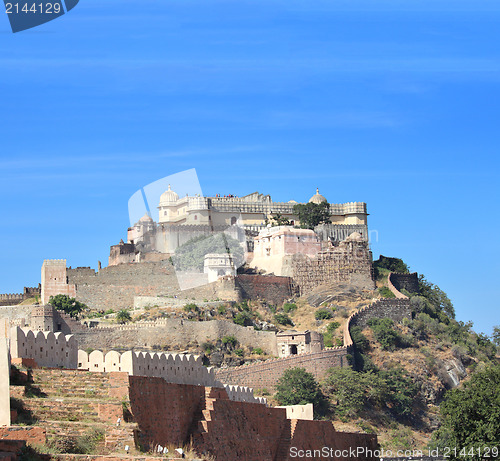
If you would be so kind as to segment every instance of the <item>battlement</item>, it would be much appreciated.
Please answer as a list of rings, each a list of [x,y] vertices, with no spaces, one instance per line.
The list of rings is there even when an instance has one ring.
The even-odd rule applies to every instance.
[[[225,388],[231,400],[253,403],[266,403],[265,399],[253,397],[253,390],[247,387],[235,385],[225,385],[216,379],[213,369],[204,367],[200,357],[192,354],[168,353],[156,353],[128,351],[121,354],[116,351],[111,351],[105,354],[99,350],[95,350],[88,354],[82,350],[78,350],[78,369],[101,373],[106,372],[126,372],[131,376],[145,376],[162,378],[169,383],[221,388]]]
[[[45,259],[43,263],[44,266],[62,266],[66,267],[66,259]]]

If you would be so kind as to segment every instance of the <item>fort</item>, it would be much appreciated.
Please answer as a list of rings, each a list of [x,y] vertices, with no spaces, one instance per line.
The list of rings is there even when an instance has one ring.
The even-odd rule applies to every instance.
[[[418,274],[390,274],[386,283],[395,297],[378,299],[347,318],[342,331],[343,346],[326,348],[321,333],[313,331],[260,331],[225,320],[188,321],[177,316],[125,325],[96,326],[94,321],[80,322],[46,304],[53,295],[64,294],[86,304],[93,311],[157,307],[167,307],[174,312],[190,302],[217,308],[217,302],[239,303],[244,300],[259,300],[276,307],[325,285],[346,285],[355,290],[374,290],[372,255],[369,247],[366,203],[328,204],[330,222],[311,229],[301,229],[294,202],[273,202],[269,196],[256,193],[241,197],[180,197],[170,187],[159,199],[157,223],[147,213],[127,230],[127,241],[111,246],[108,267],[67,267],[66,260],[44,260],[39,289],[26,289],[22,298],[40,296],[40,306],[2,306],[0,314],[8,320],[3,337],[8,334],[11,362],[31,367],[50,401],[42,404],[29,400],[26,407],[41,419],[43,429],[68,434],[64,424],[49,425],[47,411],[57,415],[64,412],[55,402],[58,393],[50,386],[65,381],[64,393],[74,390],[76,397],[68,404],[78,415],[89,403],[79,402],[78,389],[98,382],[98,394],[107,400],[98,403],[90,413],[96,422],[105,426],[105,445],[114,450],[123,450],[126,443],[152,449],[165,443],[193,444],[199,452],[225,460],[238,459],[279,461],[288,459],[291,445],[304,448],[361,446],[376,448],[376,435],[338,433],[330,422],[312,420],[305,408],[270,408],[264,398],[254,396],[253,389],[273,391],[285,371],[297,367],[303,368],[320,381],[332,367],[353,366],[353,343],[349,330],[354,326],[366,327],[369,318],[387,317],[399,322],[412,317],[410,299],[403,293],[418,291]],[[192,343],[215,342],[224,337],[234,337],[241,347],[259,348],[272,358],[251,361],[239,366],[206,368],[200,357],[182,351]],[[240,246],[247,263],[240,268],[232,252],[209,252],[203,255],[201,267],[180,276],[175,258],[176,250],[195,237],[204,238],[222,234]],[[327,203],[317,190],[308,202],[318,205]],[[128,421],[122,428],[109,424],[121,418]],[[284,218],[286,225],[270,225],[277,216]],[[48,432],[25,435],[46,440]],[[0,431],[0,437],[10,437],[10,431]],[[76,425],[71,436],[84,430]],[[7,304],[18,300],[5,295]]]

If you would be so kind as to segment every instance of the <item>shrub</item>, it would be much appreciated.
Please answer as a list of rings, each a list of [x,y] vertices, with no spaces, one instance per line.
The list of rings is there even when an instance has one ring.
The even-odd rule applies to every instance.
[[[243,355],[243,349],[238,349],[234,350],[235,355],[239,356],[240,357],[244,356]]]
[[[286,313],[289,313],[297,309],[297,305],[294,303],[284,303],[283,307],[283,311]]]
[[[225,315],[226,313],[226,307],[222,305],[221,305],[217,307],[217,311],[219,315]]]
[[[293,326],[293,323],[289,316],[285,314],[281,314],[279,313],[274,315],[274,319],[276,323],[283,325],[288,325]]]
[[[280,405],[303,405],[312,402],[318,414],[324,413],[327,408],[326,402],[319,385],[316,381],[313,375],[302,368],[292,368],[285,371],[276,386],[277,392],[274,396]]]
[[[238,341],[235,336],[226,336],[222,338],[222,343],[228,347],[231,348],[235,347],[238,343]]]
[[[233,320],[234,323],[243,326],[251,326],[253,325],[253,321],[249,313],[247,312],[239,312]]]
[[[262,348],[258,347],[256,349],[255,347],[252,351],[253,354],[262,355],[264,354],[264,352]]]
[[[383,286],[378,289],[379,293],[382,297],[389,298],[395,298],[395,296],[393,292],[386,286]]]
[[[383,350],[394,350],[397,346],[401,344],[401,337],[399,333],[393,329],[394,323],[391,319],[387,318],[380,319],[378,318],[368,319],[367,323],[373,331],[375,337],[380,344]]]
[[[336,329],[340,327],[340,323],[335,321],[334,322],[330,322],[327,326],[327,328],[326,328],[328,333],[333,333]]]
[[[61,310],[70,315],[71,317],[78,318],[79,314],[88,309],[86,305],[78,301],[74,298],[70,298],[69,296],[60,294],[55,296],[51,296],[48,303],[56,309]]]
[[[319,309],[315,312],[315,319],[318,320],[324,320],[331,319],[333,316],[332,312],[330,310],[323,308]]]
[[[183,308],[184,311],[187,312],[199,312],[199,310],[198,306],[194,303],[187,303]]]
[[[361,327],[357,326],[355,326],[350,329],[350,335],[356,349],[361,352],[366,351],[368,350],[369,346],[369,342],[367,338],[363,335]]]

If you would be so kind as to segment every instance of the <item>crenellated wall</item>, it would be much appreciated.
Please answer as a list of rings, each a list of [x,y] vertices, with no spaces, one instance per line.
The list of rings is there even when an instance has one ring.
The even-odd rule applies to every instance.
[[[391,272],[388,277],[388,286],[390,290],[394,293],[397,298],[407,297],[400,292],[403,288],[410,293],[419,293],[419,288],[418,275],[416,272],[408,274],[403,273],[399,273]]]
[[[211,387],[225,388],[230,400],[265,404],[267,399],[254,397],[252,389],[232,384],[225,384],[217,380],[213,369],[203,366],[201,357],[190,354],[164,353],[155,353],[128,351],[121,354],[116,351],[111,351],[106,354],[96,349],[89,354],[82,350],[78,350],[78,369],[94,372],[125,372],[132,376],[145,376],[162,378],[169,383]]]
[[[11,328],[10,335],[10,351],[12,359],[21,358],[25,358],[34,359],[37,365],[41,367],[60,367],[72,369],[77,368],[78,360],[78,347],[76,339],[73,335],[65,335],[62,333],[54,333],[50,331],[36,331],[25,329],[16,326]]]

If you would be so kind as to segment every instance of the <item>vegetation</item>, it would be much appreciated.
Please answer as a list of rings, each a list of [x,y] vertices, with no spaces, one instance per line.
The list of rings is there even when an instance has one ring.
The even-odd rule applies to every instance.
[[[383,286],[378,289],[378,290],[381,296],[387,298],[395,298],[395,294],[386,286]]]
[[[123,324],[127,323],[132,320],[130,313],[125,309],[121,309],[121,310],[117,312],[116,317],[117,322],[121,324]]]
[[[238,344],[238,340],[233,336],[226,336],[222,338],[222,343],[228,347],[230,348],[234,348]]]
[[[253,354],[262,355],[264,354],[264,352],[262,348],[258,347],[256,349],[255,347],[252,351]]]
[[[433,436],[433,446],[443,449],[447,447],[456,447],[460,450],[464,449],[466,454],[473,453],[475,458],[481,458],[478,454],[479,449],[484,450],[485,447],[497,447],[500,439],[500,366],[496,364],[474,374],[469,382],[464,383],[463,387],[454,389],[448,392],[440,408],[442,423],[441,427]],[[451,453],[451,459],[464,459],[463,455]],[[486,457],[498,458],[498,451],[496,456],[492,453]]]
[[[500,347],[500,326],[495,326],[493,329],[492,340],[495,345],[499,347]]]
[[[322,385],[323,392],[334,406],[334,412],[343,420],[347,420],[347,418],[359,416],[361,410],[371,408],[387,410],[396,417],[406,417],[411,414],[413,401],[417,390],[416,386],[403,369],[399,368],[393,368],[383,371],[358,372],[346,367],[346,368],[331,368]]]
[[[88,308],[85,304],[78,301],[74,298],[70,298],[69,296],[60,294],[55,296],[51,296],[48,303],[56,309],[61,310],[70,315],[71,317],[76,318],[85,310],[88,310]]]
[[[324,414],[327,408],[327,403],[319,385],[312,374],[301,368],[292,368],[285,371],[282,377],[280,378],[276,387],[277,391],[275,397],[280,405],[304,405],[309,403],[313,403],[316,414]]]
[[[293,323],[289,316],[285,314],[284,314],[279,313],[274,315],[274,321],[279,324],[282,325],[286,326],[287,325],[293,326]]]
[[[208,237],[204,235],[192,239],[176,249],[175,253],[172,259],[176,270],[185,271],[194,271],[203,272],[205,255],[211,253],[222,254],[226,253],[231,255],[235,267],[239,267],[244,261],[244,252],[242,247],[238,241],[223,233],[219,233]]]
[[[403,273],[409,273],[409,267],[399,258],[386,257],[381,254],[378,260],[374,261],[373,266],[376,279],[379,278],[380,273],[384,271]]]
[[[381,318],[374,318],[367,321],[368,324],[372,330],[376,339],[381,345],[382,349],[391,351],[396,349],[398,347],[405,347],[410,342],[408,338],[404,338],[399,332],[394,329],[394,322],[388,318],[379,319]]]
[[[328,309],[324,308],[321,308],[316,311],[314,315],[316,320],[324,320],[331,319],[333,316],[332,312]]]
[[[194,303],[187,303],[183,308],[184,311],[187,312],[194,312],[198,313],[200,310],[198,306]]]
[[[334,340],[333,336],[335,332],[340,325],[340,323],[335,321],[331,322],[327,325],[326,332],[327,333],[323,333],[323,337],[324,345],[327,347],[333,347],[334,345]]]
[[[320,224],[325,223],[330,223],[330,205],[326,202],[318,204],[310,202],[305,204],[298,204],[294,205],[293,210],[294,213],[298,218],[300,222],[300,227],[304,228],[313,229]]]
[[[251,314],[245,311],[238,313],[233,320],[234,323],[243,326],[252,326],[254,323]]]
[[[283,311],[288,314],[296,310],[297,309],[297,305],[294,303],[284,303],[283,307]]]

